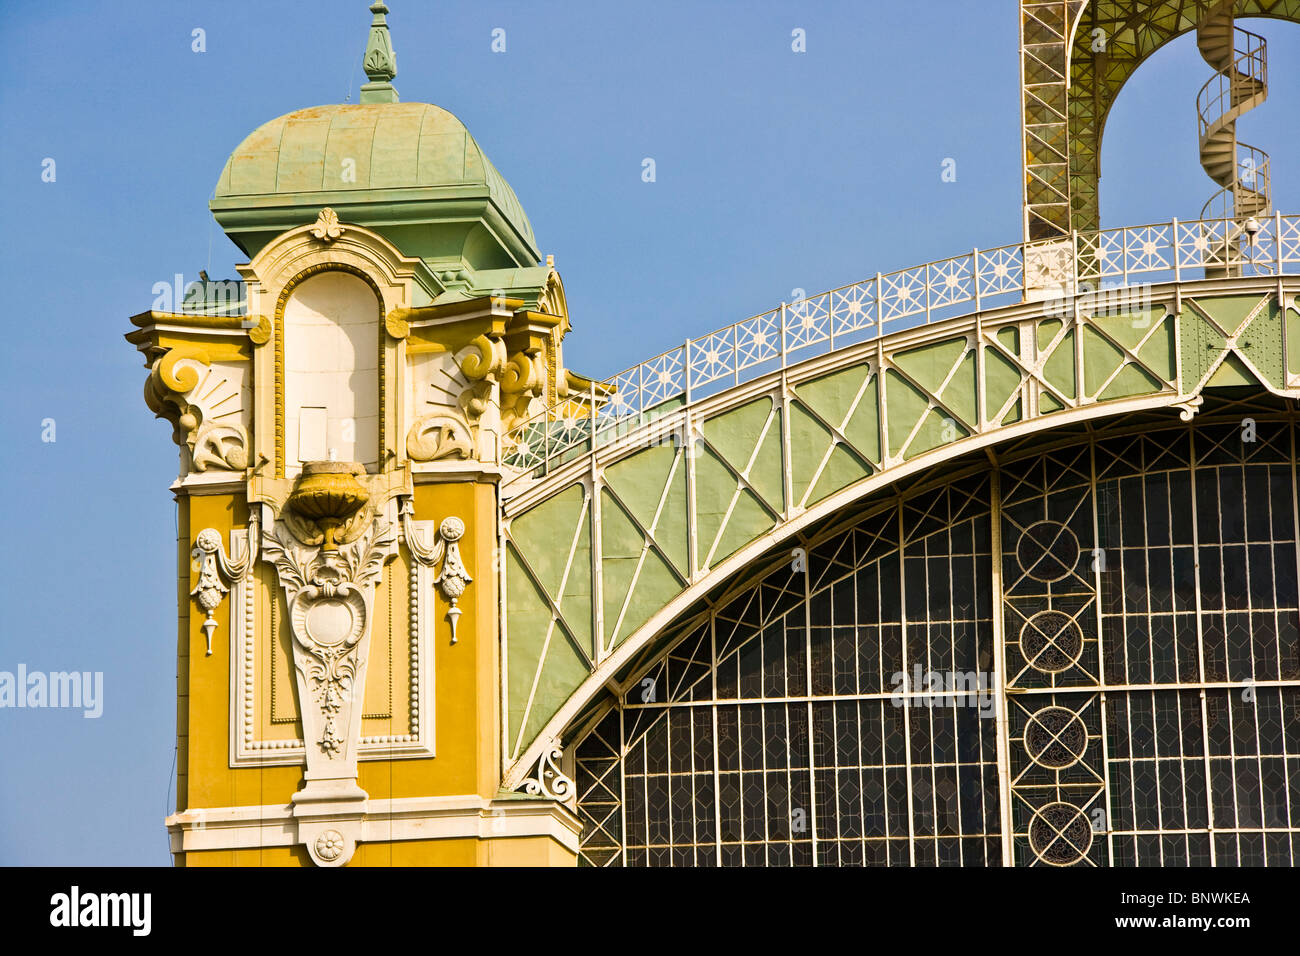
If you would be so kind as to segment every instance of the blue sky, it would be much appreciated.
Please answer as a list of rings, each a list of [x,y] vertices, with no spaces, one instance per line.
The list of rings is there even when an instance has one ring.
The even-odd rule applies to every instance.
[[[0,420],[0,669],[103,671],[104,715],[92,721],[71,710],[0,710],[0,864],[168,864],[163,817],[172,807],[175,692],[174,508],[167,489],[178,467],[168,425],[152,419],[140,396],[146,370],[123,337],[130,315],[151,307],[154,283],[206,268],[213,278],[231,277],[241,256],[212,220],[206,205],[228,153],[259,123],[298,108],[356,98],[369,17],[364,0],[49,3],[0,7],[0,223],[6,240],[0,278],[10,290]],[[459,115],[515,189],[565,280],[574,328],[564,347],[569,366],[602,378],[669,347],[792,298],[933,259],[1019,241],[1021,229],[1017,22],[1013,0],[906,2],[518,2],[390,0],[401,99],[434,102]],[[1104,226],[1195,217],[1213,189],[1197,163],[1194,97],[1209,72],[1187,35],[1148,61],[1121,95],[1106,131],[1101,192]],[[1300,210],[1300,27],[1276,21],[1251,21],[1270,41],[1272,99],[1241,124],[1241,137],[1272,153],[1277,208]],[[792,29],[806,31],[807,53],[791,52]],[[656,160],[656,183],[641,181],[643,158]],[[957,182],[940,181],[944,159],[956,160]],[[507,31],[504,55],[489,48],[496,27]],[[206,31],[206,53],[191,51],[193,29]],[[43,159],[55,159],[56,181],[41,181]],[[43,420],[54,419],[56,442],[41,441]]]

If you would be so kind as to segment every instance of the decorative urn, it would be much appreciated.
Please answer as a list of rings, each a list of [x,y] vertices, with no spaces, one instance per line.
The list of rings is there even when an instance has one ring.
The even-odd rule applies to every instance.
[[[368,501],[369,493],[355,477],[365,473],[364,467],[356,462],[318,461],[304,463],[302,475],[288,499],[288,507],[298,515],[317,523],[325,537],[321,550],[329,552],[338,550],[335,535]]]

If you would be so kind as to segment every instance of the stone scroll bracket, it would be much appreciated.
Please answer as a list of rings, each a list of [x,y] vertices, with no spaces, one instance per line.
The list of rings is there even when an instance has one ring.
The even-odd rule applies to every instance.
[[[169,348],[153,362],[144,392],[146,403],[157,416],[173,424],[173,440],[185,450],[186,462],[182,473],[223,472],[243,472],[249,465],[248,417],[245,408],[248,388],[246,370],[237,362],[215,360],[206,348],[186,343]]]
[[[401,499],[400,510],[403,536],[416,563],[431,569],[442,563],[434,582],[448,604],[447,618],[451,629],[451,644],[457,644],[457,624],[462,611],[457,605],[459,599],[473,580],[466,570],[459,551],[458,541],[464,536],[465,526],[463,520],[452,515],[445,518],[439,523],[437,536],[430,546],[425,544],[420,533],[413,525],[414,505],[412,497],[404,495]]]

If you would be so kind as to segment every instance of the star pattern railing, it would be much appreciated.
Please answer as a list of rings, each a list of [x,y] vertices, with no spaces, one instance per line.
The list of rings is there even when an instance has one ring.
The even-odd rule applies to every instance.
[[[607,382],[617,390],[608,399],[594,389],[541,410],[506,434],[502,463],[516,472],[506,482],[542,477],[559,466],[700,398],[852,343],[874,339],[907,328],[1014,303],[1030,297],[1066,299],[1082,292],[1103,296],[1113,289],[1205,277],[1194,272],[1208,268],[1222,276],[1225,266],[1242,274],[1281,274],[1300,263],[1300,216],[1275,215],[1251,224],[1258,229],[1252,234],[1234,219],[1179,221],[1075,234],[1064,239],[984,250],[889,273],[789,303],[687,342],[615,375]]]

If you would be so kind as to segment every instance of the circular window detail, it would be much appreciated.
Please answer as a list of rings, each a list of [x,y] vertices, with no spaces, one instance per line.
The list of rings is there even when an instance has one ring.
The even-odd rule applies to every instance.
[[[1028,576],[1043,583],[1049,583],[1061,580],[1073,572],[1079,561],[1081,549],[1077,537],[1067,526],[1057,521],[1042,520],[1024,530],[1016,544],[1016,553],[1021,567]]]
[[[1020,633],[1020,648],[1027,662],[1038,671],[1048,674],[1060,673],[1072,667],[1078,660],[1083,648],[1083,633],[1077,623],[1068,614],[1053,610],[1044,610],[1036,613],[1027,620]]]
[[[1085,724],[1079,716],[1066,708],[1051,706],[1040,710],[1031,716],[1024,732],[1024,745],[1031,759],[1040,766],[1053,770],[1064,769],[1076,763],[1083,757],[1087,744],[1087,733]]]
[[[1030,848],[1038,860],[1054,866],[1068,866],[1079,862],[1085,858],[1091,846],[1093,835],[1092,825],[1084,811],[1069,803],[1055,802],[1038,809],[1029,824],[1029,838]]]

